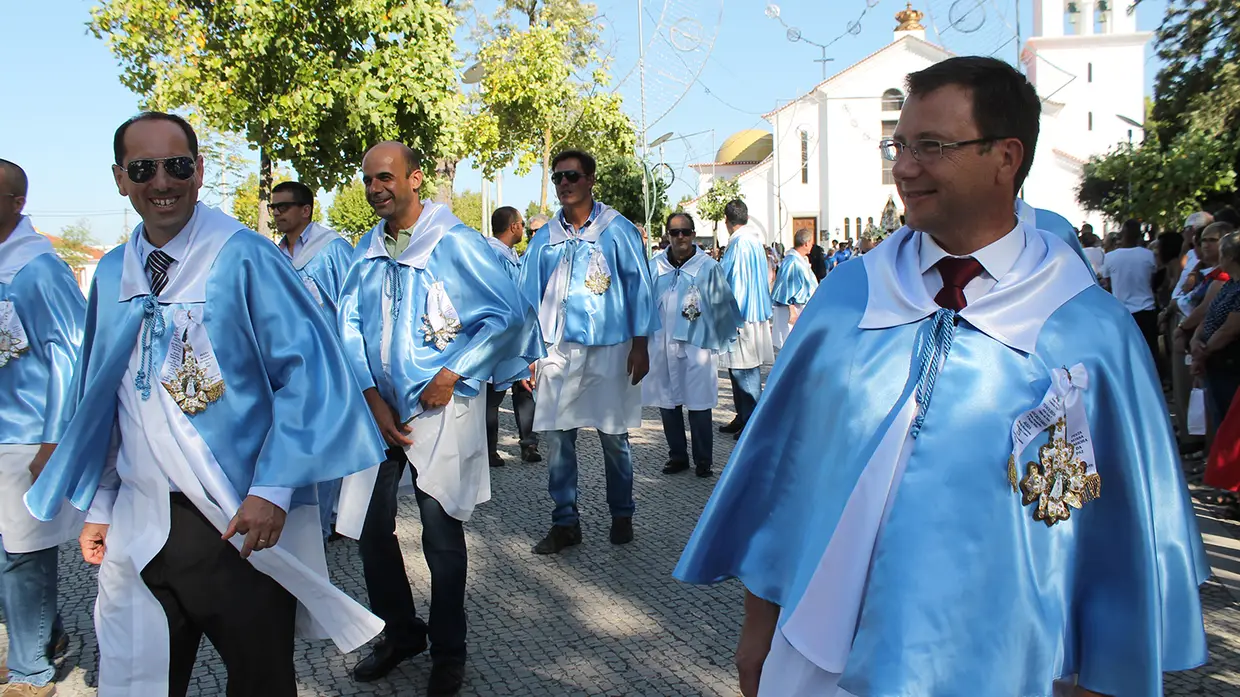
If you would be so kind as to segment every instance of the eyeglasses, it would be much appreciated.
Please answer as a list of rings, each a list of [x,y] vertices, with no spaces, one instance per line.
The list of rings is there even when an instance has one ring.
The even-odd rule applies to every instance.
[[[1209,242],[1218,243],[1221,238],[1219,237],[1202,237],[1201,240],[1203,242]]]
[[[158,165],[162,164],[165,172],[172,178],[183,181],[188,180],[193,177],[196,171],[196,162],[194,158],[186,156],[158,159],[139,159],[130,161],[125,167],[128,178],[134,183],[139,184],[148,182],[155,177]]]
[[[307,205],[309,204],[301,204],[294,202],[278,202],[269,204],[267,207],[270,213],[274,215],[279,215],[284,213],[294,206]]]
[[[559,185],[563,180],[567,179],[569,183],[577,183],[581,178],[583,173],[573,170],[565,170],[563,171],[556,171],[551,176],[551,180],[555,185]]]
[[[916,161],[921,161],[923,155],[934,159],[943,158],[945,150],[961,148],[965,146],[989,143],[1009,138],[1009,136],[996,136],[946,143],[935,140],[918,140],[911,143],[904,143],[891,139],[884,139],[879,142],[879,148],[884,160],[895,162],[902,152],[908,151]]]
[[[689,237],[694,236],[695,232],[692,228],[667,228],[667,234],[672,237],[683,236]]]

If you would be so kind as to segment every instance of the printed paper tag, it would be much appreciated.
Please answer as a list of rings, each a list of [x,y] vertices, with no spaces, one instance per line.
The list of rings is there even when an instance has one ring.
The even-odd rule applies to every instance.
[[[29,346],[27,337],[13,302],[6,300],[0,302],[0,368],[6,366],[11,360],[15,360],[28,350]]]
[[[163,385],[184,413],[191,415],[204,411],[208,405],[217,400],[224,394],[225,386],[209,337],[202,323],[202,307],[195,307],[188,310],[179,309],[174,312],[174,329],[160,380]]]

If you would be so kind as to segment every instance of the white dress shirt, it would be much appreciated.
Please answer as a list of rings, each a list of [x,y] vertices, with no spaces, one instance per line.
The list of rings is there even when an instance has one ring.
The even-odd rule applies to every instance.
[[[1172,294],[1172,299],[1183,315],[1187,317],[1194,309],[1189,300],[1189,293],[1184,291],[1184,287],[1193,270],[1199,262],[1199,258],[1195,249],[1190,249],[1185,256],[1184,263],[1180,276]],[[1208,273],[1209,269],[1202,269],[1203,276]]]
[[[1112,294],[1123,303],[1130,313],[1153,310],[1156,308],[1152,281],[1157,265],[1153,252],[1143,247],[1118,248],[1107,254],[1104,260],[1102,276],[1110,279]]]
[[[999,239],[969,255],[959,256],[950,254],[939,245],[929,233],[919,232],[919,267],[928,292],[932,298],[943,288],[942,276],[935,266],[941,259],[951,256],[959,258],[972,257],[982,265],[984,271],[968,283],[963,290],[967,302],[972,303],[992,290],[1001,278],[1011,270],[1026,246],[1025,232],[1018,223],[1011,231]]]

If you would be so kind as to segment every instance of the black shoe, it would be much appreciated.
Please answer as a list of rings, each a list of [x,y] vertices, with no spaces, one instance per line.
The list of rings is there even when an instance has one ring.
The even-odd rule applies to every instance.
[[[662,471],[663,474],[674,474],[685,471],[689,469],[689,464],[687,461],[669,460],[666,464]]]
[[[612,544],[627,544],[633,540],[633,529],[631,517],[614,517],[610,532],[610,540]]]
[[[714,474],[710,463],[706,463],[704,464],[697,464],[695,468],[695,473],[697,477],[706,478],[713,476]]]
[[[538,450],[536,445],[521,446],[521,456],[523,461],[533,463],[541,462],[542,458]]]
[[[580,524],[576,523],[571,526],[565,526],[553,525],[548,534],[532,549],[533,553],[541,555],[556,554],[568,547],[580,544],[582,540]]]
[[[465,668],[464,663],[454,662],[437,662],[432,664],[427,691],[427,697],[454,697],[459,694],[464,680]]]
[[[352,672],[353,678],[360,682],[372,682],[384,677],[404,661],[426,651],[428,644],[424,634],[410,647],[401,647],[385,640],[380,641],[372,650],[371,654],[355,665]]]
[[[742,432],[743,434],[743,429],[733,433],[733,439],[739,441],[739,437],[740,439]]]
[[[505,462],[501,456],[497,453],[492,452],[489,456],[489,463],[492,468],[505,466]]]
[[[735,418],[732,421],[725,425],[718,428],[719,433],[731,434],[739,432],[743,427],[739,419]]]

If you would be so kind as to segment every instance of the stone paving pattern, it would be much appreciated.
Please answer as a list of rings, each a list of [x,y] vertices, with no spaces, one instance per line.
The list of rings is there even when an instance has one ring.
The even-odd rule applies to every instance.
[[[689,472],[670,477],[661,474],[667,451],[656,409],[645,410],[643,427],[631,433],[635,467],[636,541],[623,547],[609,544],[601,449],[592,431],[579,434],[583,544],[554,557],[534,556],[529,550],[551,523],[544,464],[520,463],[509,402],[501,415],[501,449],[509,465],[492,471],[493,497],[466,526],[471,566],[467,608],[470,620],[470,659],[464,695],[473,697],[594,695],[612,697],[701,696],[738,697],[732,657],[740,625],[742,588],[734,581],[707,588],[679,584],[669,575],[717,479],[698,479]],[[1164,694],[1180,696],[1240,695],[1240,605],[1227,589],[1212,581],[1201,588],[1212,660],[1199,670],[1167,675]],[[349,669],[363,654],[342,655],[329,641],[298,642],[296,656],[301,696],[423,695],[430,661],[425,655],[409,660],[382,682],[361,685],[350,680]],[[75,542],[61,548],[62,613],[73,640],[58,687],[62,697],[95,696],[97,662],[92,620],[96,573],[82,561]],[[397,526],[420,614],[429,598],[429,575],[421,554],[417,511],[411,496],[402,500]],[[365,605],[366,595],[355,542],[343,539],[328,546],[328,560],[334,582]],[[214,652],[205,641],[189,694],[207,696],[224,695],[225,670]],[[722,380],[715,423],[723,424],[733,416],[727,379]],[[715,433],[716,471],[727,459],[734,443],[731,437]],[[7,651],[7,638],[0,629],[0,651]]]

